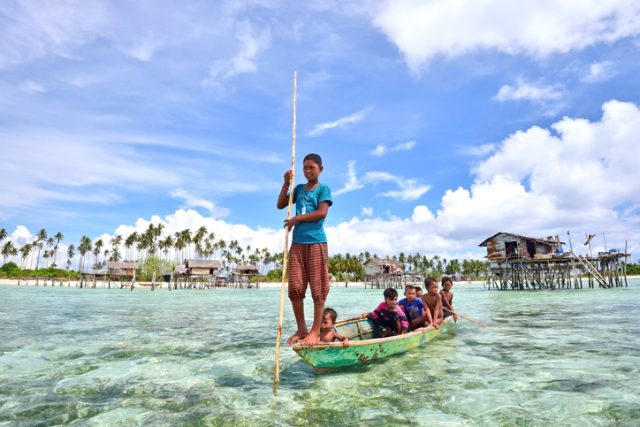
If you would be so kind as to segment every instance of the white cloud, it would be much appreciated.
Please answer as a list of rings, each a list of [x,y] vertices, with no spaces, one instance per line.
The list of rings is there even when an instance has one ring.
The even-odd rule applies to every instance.
[[[0,28],[0,69],[48,55],[53,55],[63,57],[72,57],[75,49],[95,39],[108,25],[108,15],[102,3],[97,1],[50,1],[35,2],[27,1],[0,5],[0,13],[10,18],[2,20],[3,24]]]
[[[361,209],[361,216],[367,217],[371,217],[373,214],[373,207],[367,206],[363,206]]]
[[[640,146],[637,142],[637,136],[640,132],[640,112],[635,104],[615,101],[603,104],[603,115],[601,121],[593,122],[583,119],[564,118],[551,126],[556,135],[549,130],[536,127],[514,133],[503,142],[498,152],[477,166],[475,171],[480,180],[487,180],[496,175],[505,175],[517,180],[528,180],[532,193],[556,196],[558,206],[574,207],[582,206],[586,209],[593,206],[614,207],[624,202],[640,202],[640,196],[634,187],[640,180],[640,172],[636,164],[640,156]]]
[[[410,201],[417,200],[430,190],[430,185],[421,184],[415,179],[405,179],[386,172],[371,171],[365,174],[363,178],[363,182],[394,182],[398,187],[398,189],[379,193],[376,195],[380,196],[398,199],[406,201]]]
[[[562,89],[558,86],[537,86],[527,82],[519,78],[515,86],[507,85],[503,85],[493,99],[502,102],[513,100],[514,101],[527,100],[535,102],[560,99],[562,95]]]
[[[609,247],[623,248],[626,240],[632,253],[640,252],[640,193],[636,190],[640,178],[640,169],[635,165],[640,157],[640,148],[636,137],[640,132],[640,110],[636,104],[610,101],[603,105],[602,119],[594,122],[577,118],[564,118],[551,126],[551,130],[534,126],[527,130],[515,132],[498,145],[493,156],[479,163],[474,170],[476,181],[468,188],[459,188],[446,191],[435,214],[425,205],[416,205],[410,218],[354,218],[327,229],[329,241],[336,252],[357,252],[366,250],[380,254],[396,254],[400,252],[447,253],[451,255],[481,256],[485,250],[476,247],[482,240],[498,231],[510,231],[536,236],[557,234],[565,236],[568,229],[575,235],[581,235],[585,232],[606,232]],[[368,173],[371,180],[391,181],[395,176],[382,172]]]
[[[491,153],[497,149],[496,144],[492,143],[488,143],[486,144],[482,144],[478,146],[471,146],[463,147],[460,151],[464,154],[476,157],[481,157]]]
[[[274,252],[282,251],[282,229],[260,228],[255,229],[242,224],[235,224],[211,217],[207,217],[192,209],[178,209],[172,214],[162,217],[155,215],[148,219],[140,218],[132,225],[123,224],[116,228],[115,233],[126,237],[135,231],[139,233],[145,231],[151,223],[164,225],[163,235],[168,235],[187,229],[194,231],[202,226],[206,226],[209,232],[213,232],[218,240],[223,239],[228,243],[232,240],[237,240],[242,247],[250,245],[254,248],[267,248]]]
[[[197,208],[200,207],[205,209],[215,218],[222,218],[226,217],[230,214],[230,210],[227,208],[217,206],[211,201],[201,198],[196,197],[184,189],[179,188],[171,191],[170,194],[172,198],[180,199],[189,207]]]
[[[401,143],[391,147],[387,147],[386,145],[381,144],[377,145],[375,149],[369,153],[374,156],[381,157],[388,153],[400,151],[409,151],[413,149],[416,145],[416,141],[407,141],[409,142]]]
[[[124,50],[126,54],[138,60],[143,62],[147,62],[152,59],[154,54],[161,46],[159,42],[156,39],[153,33],[149,33],[149,34],[139,41],[135,43],[130,47]]]
[[[34,236],[24,225],[18,225],[13,232],[9,235],[9,239],[17,246],[21,246],[33,240]]]
[[[208,87],[213,87],[219,90],[223,88],[224,82],[240,74],[255,73],[257,70],[256,60],[258,55],[269,47],[271,43],[271,34],[268,28],[259,33],[255,32],[250,22],[245,21],[237,24],[237,38],[241,45],[240,51],[233,57],[229,59],[223,59],[216,61],[209,71],[208,75],[203,81],[203,86]]]
[[[614,75],[615,71],[613,67],[613,63],[610,61],[603,61],[601,62],[596,62],[591,64],[588,72],[581,80],[587,83],[594,83],[606,81]]]
[[[40,84],[31,80],[26,80],[20,84],[20,90],[27,93],[32,94],[42,93],[46,92],[46,89]]]
[[[429,191],[430,185],[421,184],[417,179],[405,179],[386,172],[378,171],[370,171],[365,173],[361,179],[358,179],[355,168],[356,161],[348,161],[348,180],[342,188],[334,192],[334,195],[339,195],[363,188],[366,183],[391,182],[396,184],[399,189],[382,192],[375,194],[378,196],[393,198],[401,200],[410,201],[416,200]]]
[[[382,5],[374,3],[371,9],[373,23],[399,48],[412,72],[417,72],[435,56],[454,57],[482,51],[495,51],[510,55],[527,55],[538,59],[556,53],[565,53],[601,43],[611,43],[619,39],[640,34],[640,3],[625,0],[597,1],[523,2],[513,2],[505,0],[487,0],[483,1],[463,0],[457,1],[437,0],[426,2],[419,0],[387,0]]]
[[[348,178],[343,187],[333,193],[336,196],[353,191],[359,189],[363,188],[364,185],[358,181],[355,170],[355,166],[356,162],[352,160],[348,162]]]
[[[316,124],[312,130],[308,134],[309,136],[314,137],[322,135],[325,131],[336,128],[342,128],[347,126],[358,122],[364,119],[369,111],[372,109],[369,107],[347,116],[343,117],[331,122],[327,122]]]
[[[412,218],[411,218],[413,222],[418,223],[431,222],[434,218],[434,216],[427,206],[423,205],[417,205],[413,211]]]

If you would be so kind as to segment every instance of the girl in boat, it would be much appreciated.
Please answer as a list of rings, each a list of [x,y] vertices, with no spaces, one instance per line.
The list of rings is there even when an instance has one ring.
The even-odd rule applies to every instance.
[[[320,341],[320,330],[325,302],[330,288],[327,241],[323,225],[329,209],[332,204],[331,192],[328,186],[319,182],[319,177],[323,169],[321,156],[309,153],[303,160],[303,171],[308,183],[297,185],[294,189],[290,188],[292,174],[290,170],[284,173],[284,183],[278,197],[277,206],[279,210],[288,207],[288,192],[293,190],[293,201],[296,207],[295,216],[285,221],[285,226],[293,230],[292,243],[289,254],[288,276],[289,282],[289,297],[291,301],[298,330],[286,341],[289,346],[300,340],[304,346],[310,346]],[[314,316],[311,330],[307,330],[303,302],[308,284],[311,288],[311,294],[314,301]]]
[[[409,322],[404,312],[398,303],[398,294],[395,288],[386,288],[383,294],[384,300],[371,313],[363,313],[362,317],[367,317],[375,326],[374,336],[379,337],[385,337],[391,335],[399,335],[408,332],[409,328]],[[380,328],[384,328],[384,331],[380,331]]]

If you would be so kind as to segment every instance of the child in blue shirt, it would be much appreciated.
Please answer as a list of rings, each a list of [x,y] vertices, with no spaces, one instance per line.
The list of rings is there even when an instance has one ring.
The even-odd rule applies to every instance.
[[[303,160],[303,171],[308,183],[297,185],[293,190],[293,201],[295,205],[295,216],[285,221],[285,226],[293,230],[292,244],[289,253],[288,277],[289,285],[289,297],[291,301],[298,329],[286,342],[290,346],[300,340],[304,346],[310,346],[320,341],[320,331],[325,303],[330,287],[329,276],[327,240],[323,225],[329,208],[332,204],[331,192],[328,186],[319,182],[319,176],[323,170],[321,157],[316,154],[308,154]],[[304,316],[304,300],[308,284],[311,288],[311,294],[314,301],[314,319],[310,332],[307,328]],[[288,170],[284,175],[284,184],[278,197],[277,206],[279,210],[288,207],[288,195],[292,173]]]
[[[415,286],[411,285],[407,285],[404,292],[405,298],[404,298],[398,302],[408,319],[412,330],[418,327],[419,318],[424,315],[424,306],[422,300],[419,298],[417,298]]]

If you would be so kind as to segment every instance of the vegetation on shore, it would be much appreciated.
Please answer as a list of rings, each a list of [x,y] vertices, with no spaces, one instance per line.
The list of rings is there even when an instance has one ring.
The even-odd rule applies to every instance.
[[[215,233],[209,231],[203,226],[194,231],[187,229],[171,234],[164,234],[164,226],[151,224],[143,233],[134,232],[127,237],[116,235],[108,243],[99,238],[94,241],[87,236],[82,236],[77,245],[69,244],[64,255],[58,253],[65,235],[59,232],[50,237],[46,229],[41,229],[32,241],[18,247],[9,239],[5,229],[0,227],[0,254],[3,258],[3,265],[0,269],[0,278],[23,278],[34,277],[78,280],[81,274],[91,274],[106,270],[108,261],[136,261],[140,263],[136,279],[143,281],[150,280],[170,271],[176,265],[182,264],[188,258],[220,260],[223,274],[231,274],[239,265],[250,264],[258,266],[261,273],[257,280],[275,282],[280,281],[283,256],[282,252],[273,254],[266,248],[243,247],[235,240],[216,239]],[[435,255],[431,257],[418,253],[412,254],[401,253],[396,256],[382,256],[404,264],[404,270],[412,273],[439,278],[445,275],[459,274],[469,279],[481,279],[487,268],[487,261],[448,259]],[[364,281],[364,264],[370,259],[380,256],[365,251],[358,254],[334,254],[329,259],[330,272],[337,281]],[[640,264],[627,264],[627,274],[640,274]],[[71,264],[78,254],[77,270],[71,270]],[[57,263],[64,256],[65,269],[60,268]]]

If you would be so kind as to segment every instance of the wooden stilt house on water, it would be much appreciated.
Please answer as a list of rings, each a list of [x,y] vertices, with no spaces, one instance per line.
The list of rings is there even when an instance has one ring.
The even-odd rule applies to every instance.
[[[405,284],[404,264],[394,259],[382,259],[375,257],[366,261],[363,265],[365,280],[365,289],[368,285],[372,288],[386,288],[390,287],[397,288],[403,288]]]
[[[219,261],[215,260],[186,260],[184,266],[177,266],[173,269],[170,280],[170,289],[187,288],[214,288],[216,283],[216,279],[220,270],[221,265]]]
[[[257,276],[260,274],[258,266],[252,265],[246,264],[248,265],[239,265],[233,274],[232,282],[235,287],[246,288],[259,287],[259,283],[257,280]]]
[[[120,283],[120,288],[124,287],[126,283],[130,284],[135,283],[136,277],[136,273],[139,267],[138,262],[130,261],[109,261],[107,264],[107,269],[108,285],[110,288],[111,278],[113,278]]]
[[[512,289],[530,289],[583,288],[583,278],[592,289],[596,284],[605,288],[627,286],[626,270],[625,265],[628,254],[615,251],[599,253],[597,258],[574,254],[572,250],[566,252],[563,247],[565,243],[561,241],[557,235],[544,238],[529,237],[513,233],[499,232],[483,241],[479,246],[487,248],[487,258],[489,262],[487,281],[489,289],[507,290]]]

